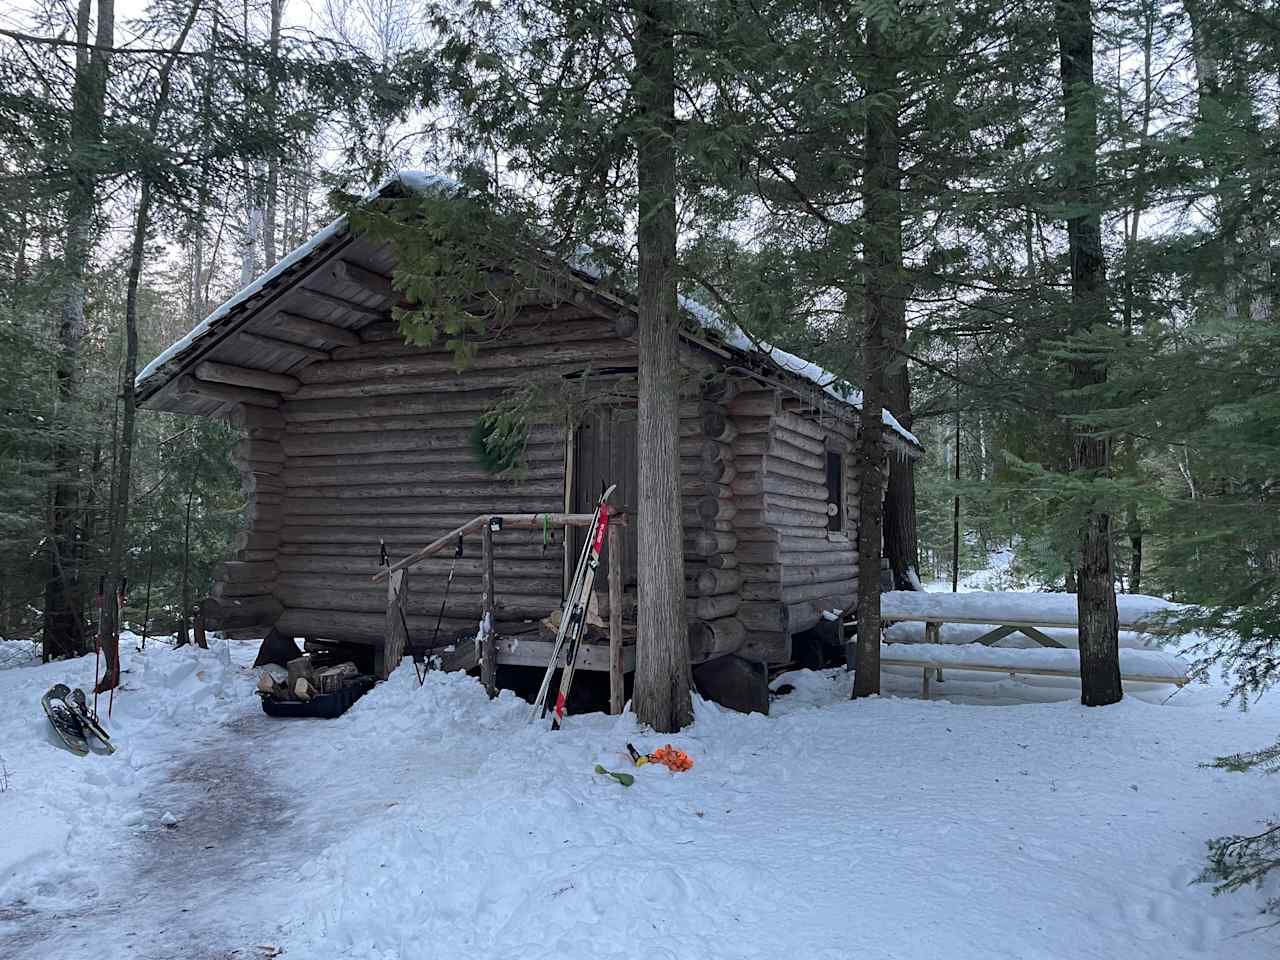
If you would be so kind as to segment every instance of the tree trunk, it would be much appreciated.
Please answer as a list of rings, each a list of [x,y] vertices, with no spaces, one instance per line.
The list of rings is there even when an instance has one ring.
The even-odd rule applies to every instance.
[[[67,221],[63,260],[63,285],[56,368],[57,398],[55,421],[56,442],[53,461],[49,547],[49,570],[46,584],[43,638],[44,660],[76,655],[88,649],[83,620],[77,545],[76,512],[79,460],[75,442],[68,436],[81,393],[80,349],[86,331],[85,310],[86,298],[85,271],[93,250],[92,231],[97,202],[97,161],[102,134],[104,104],[109,68],[109,50],[114,44],[114,0],[98,0],[97,28],[92,52],[78,46],[67,157],[71,184],[65,205]],[[80,0],[77,16],[77,37],[87,44],[90,9],[89,0]]]
[[[188,636],[189,619],[193,606],[192,591],[190,579],[190,532],[192,507],[196,482],[196,472],[193,468],[189,484],[185,515],[183,561],[181,577],[181,614],[177,645],[181,646],[189,643]]]
[[[914,465],[913,459],[894,455],[889,458],[889,477],[884,503],[884,551],[889,560],[895,587],[906,590],[913,589],[909,570],[919,575],[919,554]],[[884,331],[888,351],[886,377],[886,405],[905,429],[912,430],[914,421],[911,403],[910,375],[905,356],[906,342],[906,297],[896,297],[890,300]],[[898,272],[902,274],[899,243]],[[895,171],[900,160],[895,154]]]
[[[265,265],[268,269],[277,262],[277,240],[280,157],[278,150],[273,150],[267,167],[266,204],[263,228]],[[280,46],[282,13],[284,0],[270,0],[270,47],[269,68],[271,72],[268,108],[273,130],[277,127],[276,121],[279,105],[278,59]]]
[[[883,480],[887,465],[881,417],[887,392],[887,366],[891,365],[890,334],[904,308],[898,118],[900,109],[894,41],[887,33],[897,30],[897,3],[885,17],[868,16],[867,25],[868,74],[866,84],[864,199],[863,400],[859,434],[860,502],[858,541],[857,660],[852,696],[856,698],[880,693],[880,578],[884,520]]]
[[[691,678],[684,599],[683,535],[679,488],[678,423],[678,321],[675,266],[677,230],[675,140],[675,59],[672,0],[637,0],[634,45],[636,64],[632,89],[642,125],[637,137],[639,201],[637,234],[639,267],[638,312],[639,365],[638,434],[638,633],[633,707],[639,720],[660,732],[676,732],[692,721]]]
[[[135,378],[137,371],[138,341],[138,299],[141,271],[148,233],[152,190],[150,171],[143,168],[127,273],[125,313],[126,346],[121,395],[123,403],[114,494],[110,507],[110,522],[106,596],[114,603],[125,577],[124,547],[127,531],[130,502],[131,467],[135,436],[136,404]],[[156,103],[148,124],[148,144],[153,146],[168,100],[172,69],[198,14],[201,0],[193,0],[187,18],[170,54],[160,69]],[[113,688],[118,684],[118,632],[122,624],[115,623],[113,606],[113,622],[116,628],[101,638],[107,662],[107,671],[96,693]]]
[[[1064,206],[1076,214],[1067,219],[1072,295],[1070,334],[1080,338],[1108,323],[1105,268],[1101,238],[1100,202],[1097,193],[1097,108],[1093,69],[1093,30],[1091,0],[1056,0],[1055,23],[1059,41],[1064,110]],[[1118,615],[1114,589],[1110,515],[1094,504],[1085,519],[1082,531],[1077,591],[1082,702],[1086,705],[1106,705],[1122,699],[1118,651]],[[1072,448],[1072,471],[1088,477],[1106,477],[1110,467],[1110,442],[1077,426]],[[1077,391],[1106,381],[1106,361],[1093,353],[1070,360],[1072,388]]]

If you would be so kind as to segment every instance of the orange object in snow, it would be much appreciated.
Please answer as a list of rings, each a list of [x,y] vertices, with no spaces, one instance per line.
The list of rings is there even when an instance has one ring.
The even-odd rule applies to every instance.
[[[654,763],[661,763],[674,772],[686,771],[692,768],[694,761],[685,753],[675,748],[670,743],[648,755],[648,760]]]

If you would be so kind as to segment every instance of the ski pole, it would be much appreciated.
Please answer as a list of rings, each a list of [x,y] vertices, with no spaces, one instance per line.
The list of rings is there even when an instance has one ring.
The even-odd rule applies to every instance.
[[[94,713],[97,714],[98,702],[98,689],[100,681],[101,636],[104,611],[104,601],[105,579],[104,575],[100,575],[95,601],[97,616],[95,632],[95,670],[94,699]]]

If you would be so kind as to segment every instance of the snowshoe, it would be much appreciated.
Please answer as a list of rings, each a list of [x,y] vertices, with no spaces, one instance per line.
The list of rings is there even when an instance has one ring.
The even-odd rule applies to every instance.
[[[70,692],[64,684],[57,684],[41,697],[41,703],[55,731],[67,747],[74,753],[80,756],[88,755],[89,750],[81,721],[66,704],[63,698]]]
[[[63,701],[67,707],[76,717],[87,732],[98,739],[107,749],[107,753],[114,753],[115,748],[110,739],[110,735],[100,723],[93,711],[89,709],[84,691],[78,687],[63,696]]]

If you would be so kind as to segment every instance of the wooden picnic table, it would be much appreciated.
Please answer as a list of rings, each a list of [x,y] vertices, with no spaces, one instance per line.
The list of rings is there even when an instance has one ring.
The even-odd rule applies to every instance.
[[[882,621],[907,621],[925,623],[925,643],[941,643],[941,626],[945,623],[986,625],[992,628],[970,642],[989,646],[1014,633],[1022,633],[1043,647],[1066,648],[1064,644],[1044,633],[1045,629],[1078,629],[1075,595],[1019,592],[932,593],[919,591],[892,591],[881,594]],[[1149,634],[1168,632],[1161,622],[1161,613],[1173,609],[1173,605],[1158,598],[1130,595],[1117,596],[1120,629]]]

